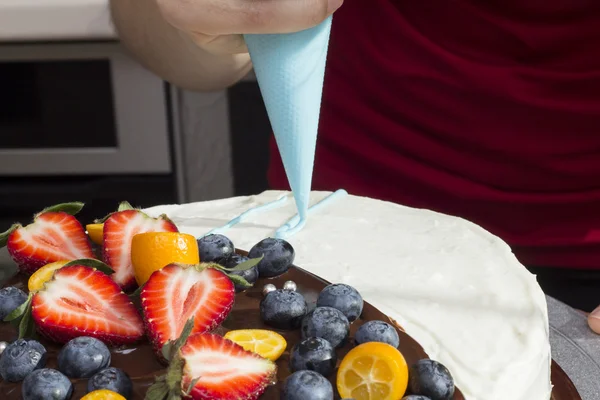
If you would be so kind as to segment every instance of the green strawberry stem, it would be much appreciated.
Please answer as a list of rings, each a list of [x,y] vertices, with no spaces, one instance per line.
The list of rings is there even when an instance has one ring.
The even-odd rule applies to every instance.
[[[181,334],[177,340],[167,342],[161,350],[162,355],[170,363],[166,374],[156,378],[155,382],[148,390],[144,400],[176,400],[180,399],[185,395],[189,394],[195,385],[199,378],[194,379],[184,392],[182,388],[183,373],[184,361],[180,354],[180,350],[188,339],[192,331],[194,324],[194,319],[193,317],[186,322]]]
[[[67,263],[62,268],[69,266],[77,265],[81,265],[87,267],[93,268],[102,272],[107,275],[110,275],[114,273],[114,270],[109,266],[103,262],[99,260],[95,259],[77,259],[79,260],[74,260]]]
[[[0,233],[0,248],[2,248],[6,246],[8,241],[9,236],[17,229],[21,227],[21,224],[17,223],[14,223],[8,230],[4,232]]]
[[[26,301],[10,313],[4,319],[5,322],[9,322],[18,329],[18,339],[27,338],[32,338],[35,333],[35,326],[34,322],[31,317],[32,299],[33,294],[30,293]]]
[[[84,207],[84,203],[80,202],[71,202],[69,203],[63,203],[51,206],[44,209],[39,213],[34,216],[34,219],[40,215],[47,212],[63,212],[74,216],[75,215],[80,212],[83,207]]]
[[[135,210],[135,209],[130,203],[126,201],[122,201],[119,205],[117,210],[116,212],[119,212],[129,210]],[[105,222],[109,217],[115,213],[115,212],[111,212],[103,218],[94,220],[94,223],[99,224],[101,224]]]

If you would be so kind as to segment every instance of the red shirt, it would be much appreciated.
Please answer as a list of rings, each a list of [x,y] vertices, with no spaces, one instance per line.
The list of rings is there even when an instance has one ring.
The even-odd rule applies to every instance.
[[[334,18],[325,83],[313,183],[314,190],[346,189],[351,193],[460,216],[477,223],[506,240],[525,265],[600,269],[600,0],[421,0],[347,0]],[[289,188],[274,142],[269,178],[273,188]]]

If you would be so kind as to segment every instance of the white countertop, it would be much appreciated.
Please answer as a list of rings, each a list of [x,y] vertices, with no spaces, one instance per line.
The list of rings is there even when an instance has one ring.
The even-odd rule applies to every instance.
[[[93,40],[102,39],[112,39],[116,37],[110,18],[108,0],[0,0],[0,42],[29,41],[77,40],[88,39]]]

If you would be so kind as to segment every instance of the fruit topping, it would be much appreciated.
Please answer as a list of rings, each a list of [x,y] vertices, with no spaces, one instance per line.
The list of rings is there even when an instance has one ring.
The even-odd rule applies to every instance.
[[[104,260],[115,272],[112,277],[125,291],[136,287],[136,282],[131,253],[132,240],[135,235],[147,232],[178,232],[177,227],[165,216],[161,216],[157,218],[152,218],[141,211],[134,209],[130,209],[122,204],[119,211],[112,214],[104,221],[103,236],[103,256]]]
[[[87,383],[87,388],[88,392],[103,390],[109,390],[118,393],[128,399],[130,398],[133,390],[133,385],[131,379],[123,370],[113,367],[104,369],[92,376]]]
[[[33,223],[24,227],[19,224],[15,224],[7,231],[0,234],[0,247],[6,246],[11,257],[17,264],[21,272],[30,275],[41,267],[49,263],[62,260],[73,260],[87,258],[94,258],[92,247],[82,226],[73,215],[80,211],[83,206],[83,203],[68,203],[50,207],[35,215]]]
[[[58,355],[58,369],[67,376],[71,378],[88,378],[110,365],[111,355],[109,350],[105,344],[99,340],[92,337],[82,336],[70,340],[60,351]]]
[[[405,359],[398,349],[385,343],[375,342],[368,342],[353,348],[344,358],[339,367],[337,375],[337,387],[341,398],[352,398],[356,400],[396,400],[401,398],[406,392],[408,381],[408,369]]]
[[[330,376],[334,372],[337,361],[337,356],[334,347],[326,340],[321,338],[311,337],[304,340],[294,346],[290,354],[290,371],[295,372],[301,370],[312,370],[326,377]]]
[[[118,393],[106,389],[96,390],[97,391],[90,392],[81,398],[80,400],[125,400],[127,399]]]
[[[354,288],[345,284],[331,284],[324,288],[319,295],[317,301],[317,307],[332,307],[342,311],[350,323],[359,318],[362,311],[364,302],[358,291]]]
[[[424,395],[432,400],[449,400],[453,398],[455,387],[454,380],[448,369],[439,362],[429,359],[421,359],[411,367],[409,373],[410,378],[409,383],[409,389],[412,394]]]
[[[171,263],[196,264],[200,262],[197,243],[194,236],[187,234],[175,232],[147,232],[133,236],[131,247],[131,260],[136,280],[138,285],[144,285],[154,271],[158,270]]]
[[[261,277],[275,277],[283,274],[289,270],[295,258],[295,252],[290,243],[282,239],[266,238],[253,246],[248,255],[251,258],[258,258],[263,256],[262,260],[258,265],[259,273]]]
[[[389,323],[382,321],[373,320],[367,322],[361,326],[360,326],[355,335],[355,340],[357,344],[360,344],[368,342],[381,342],[389,344],[398,348],[400,339],[397,330]]]
[[[4,320],[7,316],[26,301],[28,297],[23,291],[15,287],[6,287],[1,289],[0,290],[0,320]]]
[[[283,353],[287,347],[287,343],[284,337],[277,333],[269,330],[255,329],[246,329],[242,330],[235,330],[227,332],[223,337],[232,341],[243,347],[244,349],[255,353],[272,361],[276,361]]]
[[[332,307],[317,307],[302,319],[301,328],[302,338],[319,337],[329,341],[333,347],[338,348],[343,346],[347,341],[349,334],[349,324],[348,320],[342,312]]]
[[[22,394],[23,400],[34,400],[47,399],[51,393],[52,400],[66,400],[71,398],[73,391],[73,385],[67,377],[58,371],[53,369],[44,368],[36,370],[27,376],[23,382],[22,387]]]
[[[144,316],[149,336],[158,352],[170,340],[174,340],[180,336],[185,324],[191,317],[195,322],[192,333],[206,332],[215,328],[224,321],[232,308],[235,296],[234,285],[227,275],[215,268],[209,267],[213,264],[201,264],[197,266],[171,264],[153,273],[142,289],[140,297]]]
[[[295,292],[281,289],[277,289],[268,293],[261,301],[259,308],[260,308],[261,319],[268,325],[278,329],[295,329],[299,327],[303,317],[306,315],[308,308],[306,301],[302,294]]]
[[[184,362],[184,378],[182,384],[186,387],[193,386],[190,394],[193,399],[254,399],[261,395],[269,384],[275,379],[276,365],[270,361],[244,349],[240,346],[219,336],[211,334],[197,334],[190,337],[181,350],[181,355]]]
[[[211,400],[215,399],[230,400],[255,400],[265,391],[266,387],[276,379],[277,368],[275,363],[243,348],[237,344],[220,336],[208,333],[198,333],[188,337],[194,325],[194,321],[190,320],[184,326],[181,337],[175,341],[170,341],[164,352],[165,357],[170,363],[166,376],[158,377],[155,384],[149,388],[146,396],[146,400],[161,400],[184,397],[188,397],[194,400]]]
[[[400,400],[431,400],[430,398],[425,396],[419,395],[407,395],[409,396],[405,396]]]
[[[330,382],[323,376],[313,371],[307,370],[300,370],[287,377],[282,386],[281,400],[334,400],[333,388]]]
[[[225,261],[234,254],[235,249],[231,240],[225,236],[220,234],[210,234],[197,240],[200,258],[201,262],[210,262],[221,263]]]
[[[68,265],[55,272],[53,278],[45,284],[44,288],[33,295],[31,303],[31,315],[41,333],[56,342],[63,343],[80,336],[89,336],[94,337],[108,344],[117,345],[133,343],[142,338],[144,334],[143,321],[128,297],[110,277],[101,271],[82,265]],[[28,316],[24,314],[23,319]]]
[[[28,281],[28,288],[29,292],[33,293],[38,291],[42,289],[45,283],[51,279],[55,271],[61,268],[70,262],[66,260],[62,260],[47,264],[36,271],[31,275]]]
[[[250,285],[254,285],[257,280],[259,276],[258,267],[254,266],[248,269],[241,271],[236,271],[228,273],[230,274],[237,275],[245,279]],[[240,254],[234,254],[226,260],[221,262],[220,264],[229,269],[234,268],[241,264],[249,261],[251,259],[249,257],[238,255]],[[245,286],[235,283],[236,292],[240,292],[249,288]]]
[[[34,340],[19,339],[8,345],[0,357],[0,374],[3,380],[10,382],[17,382],[21,381],[34,370],[45,367],[47,358],[47,352],[43,345]]]
[[[100,246],[102,246],[103,242],[103,231],[104,225],[100,223],[96,223],[92,224],[89,224],[85,226],[86,231],[90,239],[96,244]]]

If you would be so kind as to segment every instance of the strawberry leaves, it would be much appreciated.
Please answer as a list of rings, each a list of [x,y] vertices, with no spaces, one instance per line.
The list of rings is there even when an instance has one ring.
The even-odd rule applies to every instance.
[[[132,210],[137,210],[129,203],[130,202],[124,201],[120,203],[116,212],[121,212],[121,211]],[[110,213],[104,217],[103,218],[94,220],[95,225],[96,224],[103,224],[109,217],[115,213],[115,212],[111,212],[113,213]]]
[[[162,347],[161,352],[163,356],[169,363],[166,375],[157,377],[154,384],[149,388],[145,396],[145,400],[171,400],[180,399],[190,393],[200,377],[195,378],[184,392],[182,385],[184,361],[180,354],[180,350],[187,341],[191,333],[194,326],[194,318],[192,317],[186,323],[179,338],[173,341],[169,341]]]
[[[14,223],[8,230],[4,232],[0,233],[0,248],[6,247],[10,234],[13,232],[17,229],[21,227],[21,224],[18,223]]]
[[[26,301],[18,307],[5,317],[3,321],[9,322],[18,329],[18,339],[34,337],[33,336],[35,333],[36,328],[34,323],[31,317],[32,302],[32,298],[33,294],[30,293]]]
[[[63,266],[63,268],[68,266],[79,265],[96,269],[102,272],[107,275],[110,275],[114,273],[114,271],[111,267],[99,260],[93,259],[80,259],[71,261]]]
[[[34,219],[40,215],[47,212],[63,212],[73,216],[79,213],[84,207],[84,203],[80,202],[71,202],[69,203],[62,203],[48,207],[44,209],[40,212],[34,216]]]

